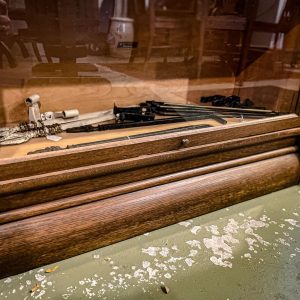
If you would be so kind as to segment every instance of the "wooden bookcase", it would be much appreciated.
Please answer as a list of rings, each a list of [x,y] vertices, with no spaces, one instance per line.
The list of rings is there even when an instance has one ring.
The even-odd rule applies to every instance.
[[[28,118],[24,98],[36,93],[41,95],[43,111],[55,111],[76,108],[82,113],[111,109],[115,101],[120,106],[136,105],[143,101],[152,99],[184,104],[199,104],[200,97],[216,94],[232,95],[237,94],[243,99],[249,98],[258,106],[287,114],[260,120],[229,120],[227,125],[218,126],[213,121],[207,122],[214,127],[77,148],[31,155],[26,154],[31,151],[54,145],[43,138],[33,140],[23,145],[0,148],[0,277],[5,277],[89,251],[162,227],[297,184],[300,176],[299,145],[300,126],[299,109],[299,69],[288,64],[295,56],[289,56],[287,49],[256,51],[250,45],[248,64],[238,75],[223,66],[231,62],[221,60],[216,64],[207,48],[198,51],[204,58],[200,78],[197,73],[199,61],[191,54],[186,61],[179,50],[170,49],[168,61],[164,63],[165,51],[154,49],[144,65],[145,48],[135,55],[133,62],[126,58],[113,58],[107,54],[90,52],[79,61],[96,66],[97,72],[92,72],[73,74],[52,72],[37,74],[35,67],[38,62],[32,50],[28,59],[23,58],[15,47],[10,49],[19,61],[18,68],[12,69],[4,64],[0,72],[0,124],[11,126]],[[64,147],[68,145],[101,140],[176,127],[176,125],[151,128],[88,134],[62,134],[63,139],[55,145]],[[219,35],[212,36],[211,28],[201,29],[207,44],[219,46]],[[38,46],[38,50],[42,48],[40,41],[27,34],[28,40],[21,40],[27,48]],[[56,55],[49,51],[40,53],[43,60]],[[26,19],[26,11],[18,10],[17,18]],[[286,42],[289,46],[296,37],[294,32]],[[134,18],[134,11],[130,7],[129,13]],[[71,68],[68,60],[66,67]]]

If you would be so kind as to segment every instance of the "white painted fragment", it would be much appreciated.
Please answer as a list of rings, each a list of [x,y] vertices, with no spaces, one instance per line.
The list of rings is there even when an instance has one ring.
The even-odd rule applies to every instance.
[[[185,261],[187,265],[191,267],[195,261],[194,260],[190,258],[186,258]]]
[[[239,225],[238,227],[238,222],[237,222],[233,219],[229,219],[229,223],[223,228],[225,233],[227,234],[231,234],[238,233]]]
[[[145,271],[140,269],[139,269],[135,271],[133,275],[133,277],[142,279],[143,278],[144,278]]]
[[[214,236],[213,235],[211,239],[207,238],[204,238],[203,242],[207,249],[211,249],[214,255],[210,259],[211,261],[217,265],[225,267],[232,267],[232,263],[227,260],[229,259],[233,259],[233,255],[232,254],[233,250],[229,243],[231,244],[235,244],[239,243],[239,241],[231,236],[232,235],[224,235],[222,236]]]
[[[150,262],[148,261],[144,261],[142,262],[143,268],[147,269],[150,265]]]
[[[46,293],[45,290],[41,290],[39,294],[36,296],[35,295],[35,299],[41,299],[44,294]]]
[[[191,224],[191,222],[187,221],[182,221],[184,222],[179,222],[178,225],[186,227],[186,228],[190,226]]]
[[[147,270],[149,277],[149,279],[156,279],[156,275],[159,271],[158,269],[154,269],[150,267],[148,267]]]
[[[189,257],[193,257],[197,255],[198,251],[194,249],[192,249],[191,251],[190,249]]]
[[[212,261],[215,265],[225,267],[232,268],[232,263],[228,261],[223,261],[222,258],[218,258],[214,256],[212,256],[211,258],[210,256],[211,263]]]
[[[195,226],[191,229],[191,233],[195,235],[196,235],[201,228],[201,226]]]
[[[169,249],[166,247],[162,247],[160,252],[159,252],[163,257],[167,257],[169,253]]]
[[[167,265],[163,263],[157,263],[154,265],[162,270],[167,271],[168,269]]]
[[[47,277],[45,275],[37,274],[36,273],[35,278],[36,280],[40,282],[42,281]]]
[[[286,222],[293,226],[300,227],[300,225],[298,225],[298,221],[293,219],[285,219]]]
[[[158,247],[149,247],[145,249],[144,247],[142,250],[142,252],[151,256],[156,256],[158,251],[160,251],[160,248]]]
[[[198,240],[188,240],[190,241],[186,241],[186,244],[190,245],[192,247],[196,248],[201,249],[201,242]]]
[[[175,251],[179,251],[178,247],[176,246],[178,245],[174,245],[170,248]]]
[[[214,225],[209,225],[211,226],[207,226],[206,229],[208,231],[215,235],[219,235],[218,226]]]

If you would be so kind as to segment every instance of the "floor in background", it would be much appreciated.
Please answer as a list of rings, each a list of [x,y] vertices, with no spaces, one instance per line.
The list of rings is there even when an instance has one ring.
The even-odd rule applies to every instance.
[[[300,186],[296,186],[249,201],[190,220],[136,237],[125,241],[54,264],[5,279],[0,281],[0,299],[18,300],[43,299],[124,299],[136,300],[149,299],[196,300],[200,299],[229,300],[243,299],[250,300],[266,300],[270,299],[293,300],[300,299]],[[161,286],[167,287],[170,293],[166,294],[161,290]],[[29,291],[37,287],[33,293]]]

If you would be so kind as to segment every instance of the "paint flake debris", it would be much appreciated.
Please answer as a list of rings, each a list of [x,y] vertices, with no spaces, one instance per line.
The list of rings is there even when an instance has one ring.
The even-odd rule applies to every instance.
[[[143,247],[142,252],[151,256],[156,256],[157,254],[157,252],[159,252],[161,248],[159,247],[149,247],[145,249]]]
[[[298,225],[298,221],[293,219],[285,219],[286,222],[293,226],[300,227],[300,225]]]
[[[191,225],[191,222],[185,221],[177,223],[181,226],[188,227]]]
[[[186,244],[190,245],[192,247],[196,248],[201,249],[201,242],[198,240],[188,240],[190,241],[186,241]]]
[[[201,231],[201,226],[195,226],[191,229],[191,233],[195,235],[197,234],[200,229]]]
[[[56,271],[59,267],[60,266],[54,266],[56,267],[46,269],[45,273],[52,273]]]
[[[40,288],[40,284],[38,283],[36,283],[34,287],[30,290],[30,293],[34,293],[36,291]]]
[[[187,265],[191,267],[195,261],[194,260],[190,258],[186,258],[185,261]]]
[[[37,274],[36,273],[35,278],[36,280],[40,282],[42,281],[47,277],[45,275]]]

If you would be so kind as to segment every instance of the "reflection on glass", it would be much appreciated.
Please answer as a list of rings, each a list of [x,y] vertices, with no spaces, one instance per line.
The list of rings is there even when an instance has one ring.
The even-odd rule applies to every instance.
[[[148,134],[153,131],[173,130],[177,127],[201,126],[218,126],[225,123],[237,123],[296,111],[296,105],[299,89],[300,63],[300,37],[300,1],[290,0],[183,0],[88,0],[0,0],[0,80],[1,88],[0,111],[0,122],[2,126],[12,127],[21,122],[38,121],[29,113],[30,109],[23,101],[30,96],[38,93],[40,105],[37,116],[50,116],[56,121],[46,120],[49,125],[81,120],[76,126],[95,126],[100,123],[86,122],[91,113],[98,118],[107,112],[105,123],[117,122],[119,127],[114,130],[79,135],[86,137],[81,141],[88,142],[103,139],[123,138],[130,135]],[[152,122],[168,118],[185,118],[185,126],[179,122],[164,124],[149,124],[140,131],[139,124],[143,122]],[[76,142],[75,135],[63,133],[64,139],[57,144],[65,146]],[[72,110],[80,113],[67,119],[56,113]],[[50,128],[54,137],[61,131],[65,132],[67,128]],[[125,110],[116,115],[113,110],[115,103],[117,108]],[[43,138],[41,143],[52,146],[53,142]],[[121,125],[125,122],[135,122],[136,126]],[[148,103],[152,100],[164,102],[160,105]],[[1,157],[6,157],[6,151],[1,148]],[[136,106],[134,111],[125,111],[132,106]]]

